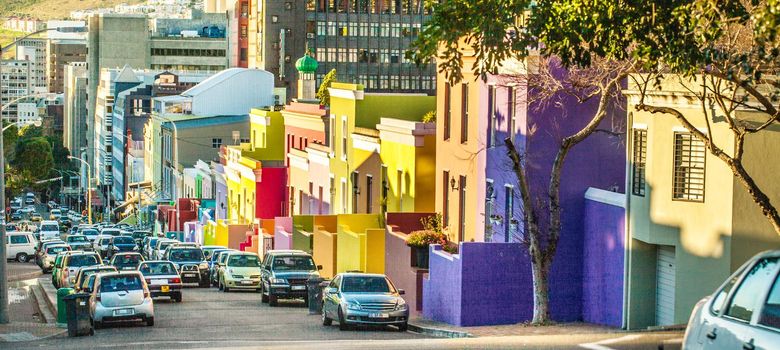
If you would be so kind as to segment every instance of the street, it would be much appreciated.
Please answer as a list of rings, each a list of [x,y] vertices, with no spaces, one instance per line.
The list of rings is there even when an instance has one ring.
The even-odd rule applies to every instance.
[[[266,304],[261,304],[259,294],[248,292],[221,293],[215,288],[204,289],[191,287],[185,289],[183,303],[177,304],[164,298],[155,300],[155,327],[146,327],[140,323],[125,323],[113,324],[108,328],[97,330],[94,336],[71,338],[62,335],[37,341],[14,344],[14,349],[73,349],[124,348],[128,349],[147,348],[230,348],[241,347],[281,349],[318,349],[325,345],[345,349],[408,349],[412,348],[435,349],[550,349],[574,348],[602,350],[615,349],[642,349],[655,350],[664,345],[663,349],[679,349],[682,332],[627,333],[623,332],[604,334],[515,336],[450,339],[437,339],[410,332],[400,333],[393,328],[363,328],[342,332],[336,326],[322,327],[319,316],[310,316],[301,302],[282,302],[280,307],[270,307]],[[39,283],[49,283],[49,274],[39,278]]]

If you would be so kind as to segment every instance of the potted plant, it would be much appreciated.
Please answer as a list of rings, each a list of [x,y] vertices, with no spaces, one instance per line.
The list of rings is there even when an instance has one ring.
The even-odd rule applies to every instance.
[[[413,249],[416,257],[416,267],[428,269],[429,263],[428,247],[432,244],[439,244],[443,246],[447,245],[447,236],[443,233],[430,230],[421,230],[417,231],[413,231],[405,243]]]

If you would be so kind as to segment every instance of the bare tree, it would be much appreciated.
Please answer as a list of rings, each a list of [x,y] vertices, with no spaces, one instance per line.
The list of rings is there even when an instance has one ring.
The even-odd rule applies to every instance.
[[[534,104],[543,104],[562,95],[574,97],[578,103],[588,103],[597,99],[597,108],[585,125],[574,133],[562,137],[549,175],[550,179],[545,192],[547,198],[534,198],[535,191],[529,181],[527,155],[518,150],[510,138],[503,140],[519,186],[522,203],[521,211],[525,223],[521,241],[527,248],[531,259],[534,296],[534,310],[532,324],[546,324],[551,322],[549,303],[549,272],[556,253],[562,229],[560,195],[561,176],[567,156],[573,148],[595,133],[600,132],[616,135],[622,131],[600,129],[601,125],[620,96],[621,90],[632,67],[629,62],[600,61],[587,68],[572,68],[562,74],[556,74],[555,69],[557,60],[553,59],[542,59],[538,71],[518,79],[527,79],[529,93],[534,96],[528,101]],[[549,221],[545,224],[539,221],[545,216]],[[542,210],[548,210],[547,215],[543,215]]]

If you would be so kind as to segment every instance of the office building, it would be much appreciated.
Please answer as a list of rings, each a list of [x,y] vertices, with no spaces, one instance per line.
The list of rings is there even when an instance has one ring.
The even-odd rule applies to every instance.
[[[19,41],[16,45],[16,60],[25,60],[30,62],[30,73],[31,93],[43,93],[48,91],[46,83],[47,79],[46,69],[47,61],[47,53],[48,39],[44,38],[28,38]]]
[[[63,138],[64,146],[69,149],[71,154],[80,156],[80,150],[87,147],[86,133],[87,117],[87,71],[86,62],[74,62],[64,66],[63,84],[64,95],[63,102],[64,106],[63,127]]]
[[[70,39],[56,40],[50,39],[47,43],[46,76],[46,84],[49,92],[54,93],[64,93],[64,72],[67,65],[73,62],[85,62],[87,53],[86,40],[74,40]]]
[[[2,60],[0,63],[0,86],[2,88],[0,92],[0,104],[7,107],[2,110],[2,119],[12,122],[16,122],[18,114],[18,102],[24,102],[21,98],[31,94],[32,90],[31,67],[31,62],[24,60]]]

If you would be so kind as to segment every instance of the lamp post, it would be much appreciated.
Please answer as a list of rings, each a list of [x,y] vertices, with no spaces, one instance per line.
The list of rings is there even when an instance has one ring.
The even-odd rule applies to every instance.
[[[6,235],[5,224],[0,225],[0,324],[5,324],[9,323],[8,308],[7,262],[6,239]],[[0,46],[0,70],[2,69],[2,64],[1,59],[4,52],[22,40],[26,39],[34,35],[49,31],[70,32],[84,32],[88,29],[85,27],[56,27],[54,28],[48,28],[39,30],[26,35],[21,38],[17,39],[4,47]],[[0,210],[3,214],[3,221],[5,221],[5,212],[6,208],[5,201],[5,162],[2,132],[0,132]],[[2,110],[5,106],[0,109],[0,120],[2,120]],[[0,78],[3,74],[0,72]]]
[[[75,157],[69,155],[67,159],[79,161],[87,166],[88,179],[87,186],[87,193],[88,197],[87,200],[88,220],[88,224],[92,225],[92,211],[91,200],[92,196],[91,187],[91,167],[88,162],[87,162],[81,158]]]

